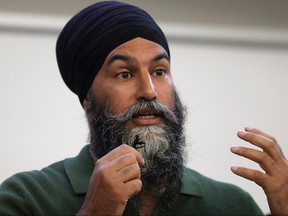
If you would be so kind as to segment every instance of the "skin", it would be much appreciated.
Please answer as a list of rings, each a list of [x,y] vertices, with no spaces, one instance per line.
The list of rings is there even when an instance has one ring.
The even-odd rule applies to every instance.
[[[170,72],[170,65],[166,51],[159,45],[153,42],[140,38],[136,38],[121,45],[112,51],[107,57],[100,70],[95,78],[91,88],[98,103],[103,104],[108,106],[114,114],[121,114],[127,111],[128,107],[143,99],[150,100],[155,99],[173,109],[174,100],[173,91],[173,84]],[[88,191],[83,205],[78,215],[122,215],[128,200],[132,196],[140,192],[142,186],[140,168],[144,161],[140,153],[136,150],[128,145],[123,144],[96,161],[95,167],[88,187]],[[161,117],[151,114],[154,111],[148,110],[145,116],[138,116],[133,118],[127,123],[129,128],[141,125],[150,125],[161,124],[163,121]],[[150,212],[144,212],[140,208],[140,212],[146,215],[152,214],[156,199],[149,209]],[[90,103],[87,98],[82,105],[87,109]]]
[[[243,167],[237,167],[235,166],[231,167],[232,172],[242,177],[255,182],[257,184],[262,187],[267,197],[268,202],[270,209],[272,215],[288,215],[288,162],[275,138],[259,130],[254,128],[246,127],[244,131],[239,131],[237,134],[239,138],[252,144],[262,149],[262,151],[250,148],[242,147],[231,147],[231,150],[234,154],[242,156],[259,164],[264,171],[264,172]]]
[[[107,57],[102,67],[94,80],[91,88],[97,101],[102,104],[108,103],[108,107],[111,109],[112,113],[119,114],[125,113],[130,106],[142,99],[150,100],[155,99],[159,102],[173,109],[174,104],[173,85],[170,69],[170,64],[167,53],[160,45],[142,38],[136,38],[121,45],[112,51]],[[151,125],[160,123],[161,119],[152,117],[149,119],[133,118],[129,123],[130,128],[141,125]]]

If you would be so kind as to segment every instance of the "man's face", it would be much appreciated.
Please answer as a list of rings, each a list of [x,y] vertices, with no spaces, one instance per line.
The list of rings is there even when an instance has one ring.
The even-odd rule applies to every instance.
[[[109,54],[94,80],[92,85],[91,90],[96,100],[99,104],[106,105],[111,113],[118,115],[125,113],[130,106],[141,100],[145,100],[150,101],[154,99],[167,106],[172,110],[174,109],[174,95],[172,78],[170,72],[170,64],[167,53],[160,45],[142,38],[136,38],[121,45],[115,49]],[[140,115],[135,116],[127,123],[127,127],[131,129],[137,126],[141,126],[158,125],[164,122],[159,113],[152,109],[148,109]]]
[[[166,189],[163,198],[167,204],[172,196],[180,188],[184,159],[184,154],[185,140],[183,132],[185,110],[174,88],[170,72],[170,66],[167,54],[162,47],[154,43],[144,39],[136,38],[118,47],[109,54],[95,79],[84,104],[90,128],[90,150],[92,157],[99,158],[103,156],[113,149],[124,143],[132,146],[137,136],[146,143],[145,147],[138,149],[145,161],[145,165],[141,167],[141,177],[143,185],[142,190],[143,193],[153,190]]]

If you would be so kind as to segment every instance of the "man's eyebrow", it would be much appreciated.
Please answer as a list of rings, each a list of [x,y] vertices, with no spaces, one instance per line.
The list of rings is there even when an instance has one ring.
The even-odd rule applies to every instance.
[[[161,53],[152,59],[153,62],[156,62],[162,59],[166,59],[169,63],[170,61],[170,59],[167,53],[163,52]]]
[[[133,61],[133,57],[132,57],[128,55],[116,54],[111,57],[107,63],[109,65],[113,63],[115,61],[119,60],[127,62],[132,61]],[[170,61],[170,59],[168,55],[166,55],[168,54],[164,52],[162,53],[161,53],[156,56],[150,61],[155,62],[156,62],[162,59],[166,59],[169,63]]]
[[[134,59],[130,56],[118,54],[114,55],[109,59],[109,60],[107,64],[109,65],[113,63],[115,61],[119,60],[127,62],[132,60]]]

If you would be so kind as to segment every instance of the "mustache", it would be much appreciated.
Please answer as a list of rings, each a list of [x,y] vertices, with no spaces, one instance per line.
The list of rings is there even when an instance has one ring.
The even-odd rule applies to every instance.
[[[133,118],[133,116],[134,116],[143,112],[148,109],[152,109],[158,113],[156,114],[161,116],[169,122],[175,123],[176,124],[180,124],[180,122],[176,115],[174,113],[168,106],[154,100],[149,101],[145,100],[141,100],[136,103],[128,108],[128,109],[124,114],[116,115],[112,114],[112,112],[108,112],[106,109],[104,112],[108,124],[111,120],[111,122],[116,122],[114,121],[121,123],[126,122]]]

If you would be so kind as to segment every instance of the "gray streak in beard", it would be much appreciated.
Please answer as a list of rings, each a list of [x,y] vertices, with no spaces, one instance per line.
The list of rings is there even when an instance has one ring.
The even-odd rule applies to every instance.
[[[165,154],[169,149],[171,140],[171,138],[168,127],[164,126],[142,126],[134,128],[130,131],[130,133],[123,134],[123,140],[125,139],[128,145],[132,145],[136,136],[139,136],[140,139],[145,141],[146,144],[144,148],[137,149],[142,155],[145,160],[145,166],[142,167],[142,172],[146,172],[154,168],[154,165],[153,160],[156,156],[164,160],[169,160],[169,155]]]

